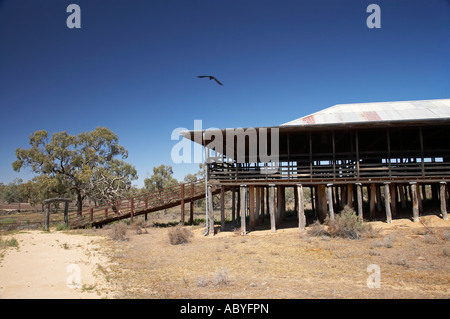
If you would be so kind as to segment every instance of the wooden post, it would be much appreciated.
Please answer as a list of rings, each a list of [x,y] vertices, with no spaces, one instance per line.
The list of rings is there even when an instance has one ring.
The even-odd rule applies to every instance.
[[[316,197],[315,194],[315,186],[311,186],[310,189],[310,197],[312,209],[313,212],[317,215],[316,211],[315,198]]]
[[[352,184],[348,184],[347,187],[347,205],[351,208],[355,207],[354,206],[353,199],[353,186]]]
[[[69,227],[68,214],[69,202],[67,201],[65,202],[64,215],[64,219],[66,227],[67,228]]]
[[[382,207],[381,190],[381,185],[376,185],[376,201],[377,211],[380,212],[382,211]]]
[[[194,221],[194,202],[192,199],[190,202],[190,213],[189,224],[192,225],[193,225]],[[147,214],[145,214],[146,218],[147,221]]]
[[[392,218],[390,204],[390,191],[389,187],[390,183],[384,183],[384,189],[385,201],[386,219],[387,223],[392,223]]]
[[[358,215],[361,220],[363,219],[363,202],[362,191],[362,187],[361,183],[356,183],[357,195],[357,199]]]
[[[220,196],[221,214],[221,224],[220,229],[222,232],[225,228],[225,188],[222,184],[221,189]]]
[[[317,190],[316,194],[317,200],[316,216],[317,216],[320,222],[324,222],[327,215],[327,202],[326,189],[326,185],[322,184],[321,185],[317,185]]]
[[[331,184],[327,184],[328,210],[329,219],[332,220],[336,219],[335,218],[334,214],[333,201],[333,195],[332,197],[333,189],[332,190],[333,185]]]
[[[447,205],[446,193],[446,189],[447,183],[445,182],[441,182],[440,185],[440,192],[441,212],[444,220],[448,220]]]
[[[90,221],[93,222],[93,208],[90,208]]]
[[[105,207],[105,211],[104,209],[105,213],[105,218],[109,217],[108,216],[108,207]]]
[[[298,202],[298,206],[297,204],[298,210],[298,224],[299,230],[304,230],[306,226],[306,219],[304,211],[304,197],[303,188],[302,184],[297,184],[296,191],[296,193],[299,195],[297,196]]]
[[[235,218],[236,208],[235,204],[236,200],[236,188],[234,185],[231,190],[232,190],[232,224],[234,227],[235,223]]]
[[[427,200],[426,189],[426,185],[424,184],[422,184],[422,200],[425,201]]]
[[[131,197],[130,202],[130,222],[132,225],[133,221],[134,207],[134,199],[135,198]],[[92,219],[91,220],[92,222]]]
[[[213,201],[212,190],[212,186],[209,185],[207,189],[208,193],[208,201],[207,206],[208,204],[209,220],[207,221],[209,224],[209,234],[210,236],[214,236],[215,235],[214,224],[214,220]]]
[[[249,185],[249,226],[250,230],[254,230],[255,228],[256,223],[255,216],[255,189],[253,185]]]
[[[45,225],[45,230],[49,231],[50,215],[50,204],[47,204],[46,207],[46,214],[45,223],[44,227]]]
[[[246,233],[246,222],[245,218],[246,206],[246,185],[241,185],[240,188],[240,201],[241,221],[241,235],[245,235]]]
[[[376,212],[375,209],[376,190],[376,186],[375,184],[371,184],[370,187],[370,217],[371,219],[375,219]]]
[[[277,227],[279,227],[281,223],[282,200],[282,188],[279,184],[277,187],[277,202],[276,219],[276,223]]]
[[[347,204],[348,199],[347,196],[347,188],[344,184],[343,186],[340,186],[341,192],[341,206],[342,208],[346,206]]]
[[[414,183],[410,183],[411,187],[412,199],[413,220],[414,222],[418,222],[419,220],[419,205],[418,200],[417,185],[414,181]]]
[[[298,197],[298,193],[296,187],[294,187],[294,210],[297,215],[298,215],[298,201],[299,203]]]
[[[190,215],[189,224],[192,225],[193,225],[194,221],[194,200],[192,199],[194,196],[194,184],[191,184],[190,191],[191,195],[190,206]]]
[[[241,197],[240,193],[241,195],[240,188],[237,193],[237,197],[236,210],[236,219],[237,221],[240,220],[241,201]]]
[[[276,232],[276,227],[274,207],[275,195],[274,185],[272,184],[270,185],[269,186],[269,212],[270,218],[271,230],[272,232]]]
[[[261,187],[260,190],[260,209],[259,220],[259,224],[263,225],[264,223],[265,205],[264,201],[265,193],[264,195],[265,187]]]
[[[397,200],[396,193],[396,186],[393,182],[391,185],[390,183],[390,189],[391,207],[392,213],[394,217],[397,215],[396,204]]]
[[[401,184],[399,185],[398,186],[399,194],[401,203],[401,207],[404,208],[406,208],[406,199],[403,185]]]
[[[184,183],[181,183],[180,188],[181,186],[180,194],[181,204],[181,225],[184,225],[185,219],[185,201],[184,203],[185,197],[185,192]]]
[[[261,194],[260,189],[261,188],[257,187],[255,189],[255,224],[259,224],[260,205],[261,203],[260,196]]]
[[[419,215],[422,210],[423,213],[422,200],[422,187],[419,185],[417,185],[417,191],[418,203]]]
[[[148,197],[146,197],[145,200],[145,210],[149,209],[148,208]],[[149,220],[148,219],[147,213],[145,213],[145,221]]]

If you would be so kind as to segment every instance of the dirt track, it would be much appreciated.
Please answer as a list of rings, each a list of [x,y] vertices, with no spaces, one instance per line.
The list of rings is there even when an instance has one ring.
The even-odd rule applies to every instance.
[[[19,248],[10,247],[1,252],[3,256],[0,260],[0,298],[18,298],[22,299],[35,298],[55,299],[59,298],[70,299],[99,298],[106,297],[104,273],[107,263],[107,258],[101,255],[99,242],[101,237],[77,235],[60,232],[29,231],[12,235],[18,242]]]

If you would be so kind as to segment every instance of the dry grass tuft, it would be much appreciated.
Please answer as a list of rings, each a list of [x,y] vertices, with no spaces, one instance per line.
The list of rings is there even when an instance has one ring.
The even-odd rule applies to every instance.
[[[180,226],[176,226],[169,229],[168,234],[170,243],[173,245],[184,244],[189,242],[191,237],[193,236],[192,232],[188,229]]]
[[[128,237],[126,236],[127,230],[127,225],[124,223],[120,222],[112,225],[111,230],[109,234],[110,238],[116,241],[124,241],[128,240]]]

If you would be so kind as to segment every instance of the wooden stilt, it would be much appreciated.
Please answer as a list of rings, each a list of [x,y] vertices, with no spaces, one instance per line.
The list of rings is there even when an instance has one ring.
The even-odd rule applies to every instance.
[[[221,214],[221,224],[220,229],[222,232],[225,228],[225,187],[223,186],[221,186],[220,198]]]
[[[278,228],[281,224],[282,220],[283,203],[284,204],[283,198],[283,194],[284,190],[282,186],[278,185],[277,188],[277,203],[276,220],[276,224]]]
[[[232,223],[233,227],[235,225],[236,217],[235,215],[236,211],[235,203],[236,201],[236,187],[233,186],[232,189]]]
[[[417,193],[418,201],[418,205],[419,215],[421,211],[422,212],[423,212],[422,199],[422,189],[421,185],[417,185]]]
[[[237,194],[236,212],[236,221],[240,221],[240,217],[241,213],[240,215],[241,207],[241,193],[240,189],[238,189]]]
[[[441,182],[440,185],[440,195],[441,201],[440,199],[441,205],[441,212],[444,220],[448,220],[447,206],[446,189],[447,183],[445,182]]]
[[[342,208],[346,206],[347,204],[348,199],[347,192],[347,187],[345,186],[340,186],[341,190],[341,206]]]
[[[380,212],[382,211],[382,204],[381,189],[381,185],[376,185],[376,203],[377,211]]]
[[[303,188],[302,184],[297,184],[296,188],[295,193],[297,193],[298,204],[297,203],[298,211],[298,224],[299,230],[304,230],[306,226],[306,219],[304,211],[304,199]]]
[[[261,196],[260,187],[256,187],[255,190],[255,224],[258,225],[259,223],[259,219],[261,203],[260,196]]]
[[[402,208],[406,208],[406,198],[404,190],[404,186],[400,184],[399,186],[398,184],[398,188],[400,196],[401,206]]]
[[[417,184],[415,183],[410,183],[412,199],[412,203],[413,219],[414,222],[418,222],[419,220],[419,206],[418,199]]]
[[[270,218],[271,230],[272,232],[276,232],[275,213],[275,208],[274,204],[275,198],[275,192],[274,185],[269,185],[269,212]]]
[[[316,214],[320,222],[324,222],[325,219],[327,215],[327,202],[326,189],[326,185],[317,185],[317,195],[316,193],[317,201],[317,209],[316,207],[317,214]]]
[[[395,217],[397,215],[396,202],[397,202],[396,197],[396,185],[392,183],[389,187],[390,189],[391,208],[392,214]]]
[[[386,219],[387,223],[392,223],[392,219],[390,203],[390,191],[389,187],[390,183],[385,183],[384,186],[385,203]]]
[[[371,219],[375,219],[375,213],[376,213],[375,209],[376,191],[376,186],[375,184],[371,184],[370,187],[370,217]]]
[[[246,195],[247,191],[246,189],[246,185],[241,185],[240,190],[240,207],[241,215],[241,235],[245,235],[246,233],[246,222],[245,218],[246,218],[245,214],[246,208]]]
[[[208,203],[209,223],[209,235],[214,236],[215,232],[214,227],[214,220],[213,201],[212,190],[212,186],[208,186]]]
[[[333,194],[332,196],[333,191],[332,189],[333,185],[331,184],[327,184],[327,188],[328,212],[328,216],[330,220],[334,220],[335,219],[333,203]]]
[[[185,186],[183,182],[181,185],[180,198],[181,196],[181,221],[180,221],[183,226],[185,222],[185,200]],[[131,214],[130,222],[131,221],[132,223],[132,215],[134,214]],[[133,211],[133,209],[130,210]],[[132,197],[131,199],[133,199]]]
[[[249,226],[250,230],[254,230],[256,225],[255,210],[255,189],[253,185],[250,185],[249,188]]]
[[[362,191],[362,187],[361,183],[356,183],[356,184],[357,195],[358,215],[360,219],[363,219],[363,202]]]
[[[265,187],[261,187],[260,190],[260,211],[259,220],[259,224],[262,225],[264,224],[265,206],[264,198],[265,196]]]
[[[297,215],[298,213],[298,193],[296,189],[296,187],[294,187],[294,210]]]
[[[352,208],[354,207],[353,196],[353,186],[352,184],[348,184],[347,187],[347,206],[350,206],[348,207]]]

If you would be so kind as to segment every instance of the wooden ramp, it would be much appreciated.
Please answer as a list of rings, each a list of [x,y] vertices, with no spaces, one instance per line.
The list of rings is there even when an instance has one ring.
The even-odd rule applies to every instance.
[[[83,228],[91,226],[101,226],[108,223],[128,218],[132,221],[133,217],[158,211],[177,206],[194,201],[205,197],[205,186],[204,179],[190,183],[183,183],[178,185],[147,193],[137,195],[133,197],[120,200],[110,203],[86,209],[79,213],[73,213],[68,215],[68,224],[69,228]],[[215,189],[212,194],[218,194],[221,189]]]

